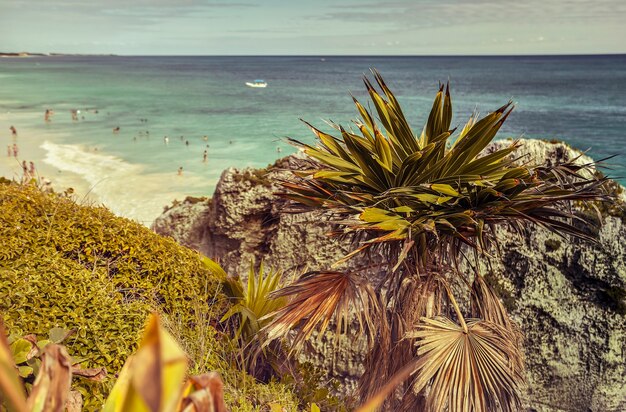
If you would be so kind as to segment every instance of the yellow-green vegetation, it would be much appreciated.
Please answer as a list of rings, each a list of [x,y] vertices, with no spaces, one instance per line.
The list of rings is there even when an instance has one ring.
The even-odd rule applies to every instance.
[[[223,384],[218,373],[213,372],[196,376],[187,377],[188,358],[174,339],[162,326],[158,314],[152,314],[145,329],[139,350],[128,358],[102,410],[106,412],[148,412],[152,411],[169,412],[197,412],[202,411],[227,412],[223,394]],[[4,327],[0,321],[0,405],[0,410],[7,408],[14,412],[78,412],[82,410],[82,396],[71,388],[72,375],[80,372],[72,367],[72,360],[65,347],[57,343],[49,342],[39,349],[25,337],[21,345],[22,360],[26,361],[36,353],[41,358],[40,367],[32,384],[23,386],[18,376],[17,360],[14,346],[6,340]],[[50,335],[62,338],[68,334],[57,331]]]
[[[220,293],[222,275],[205,263],[200,255],[152,232],[137,223],[115,216],[105,208],[78,205],[71,199],[55,194],[44,194],[35,187],[3,183],[0,188],[0,314],[10,334],[18,336],[32,333],[40,337],[48,336],[50,330],[57,327],[76,331],[64,343],[71,356],[84,358],[81,367],[106,367],[109,378],[100,383],[75,379],[74,384],[85,399],[85,410],[95,410],[101,406],[114,380],[129,355],[136,350],[147,315],[155,310],[161,313],[174,336],[185,341],[180,342],[185,349],[196,349],[189,353],[195,372],[218,371],[223,375],[227,392],[225,396],[232,410],[252,410],[278,399],[283,407],[294,410],[297,403],[287,387],[279,384],[263,385],[232,367],[236,349],[214,327],[229,304]]]

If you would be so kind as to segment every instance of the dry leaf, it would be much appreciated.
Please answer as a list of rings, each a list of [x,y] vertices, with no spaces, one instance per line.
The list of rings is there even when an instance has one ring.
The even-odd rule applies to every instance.
[[[31,412],[63,412],[69,393],[71,382],[71,359],[65,348],[56,344],[50,344],[46,346],[42,355],[42,364],[38,375],[33,385],[33,389],[27,403],[27,409]]]

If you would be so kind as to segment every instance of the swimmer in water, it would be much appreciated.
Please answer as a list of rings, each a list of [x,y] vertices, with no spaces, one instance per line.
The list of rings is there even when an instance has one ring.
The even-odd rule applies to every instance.
[[[16,129],[12,124],[9,129],[11,130],[13,138],[14,137],[18,136],[17,135],[17,131]]]
[[[114,128],[113,129],[113,133],[117,134],[118,133],[120,132],[120,127],[118,126]]]
[[[167,146],[169,143],[169,139],[166,135],[164,138],[164,142]]]
[[[208,137],[209,136],[205,135],[204,134],[203,139],[205,142],[208,141]]]
[[[189,141],[188,140],[185,142],[186,146],[189,146]]]
[[[206,150],[204,150],[203,157],[203,162],[206,163],[207,161],[208,155],[208,151]]]

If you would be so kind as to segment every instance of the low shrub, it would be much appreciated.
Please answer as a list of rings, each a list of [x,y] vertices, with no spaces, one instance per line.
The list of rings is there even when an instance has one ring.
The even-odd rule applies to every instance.
[[[221,276],[204,263],[200,255],[175,243],[172,239],[159,236],[137,223],[115,216],[104,207],[82,206],[65,196],[43,193],[32,185],[2,184],[0,190],[0,314],[10,334],[46,336],[51,329],[57,327],[76,331],[65,343],[71,356],[85,359],[80,365],[87,368],[106,367],[109,378],[101,382],[80,382],[78,389],[85,398],[85,410],[99,410],[115,378],[129,355],[136,351],[147,315],[155,310],[161,313],[176,337],[188,340],[188,347],[204,342],[204,348],[197,347],[197,353],[189,353],[198,372],[213,370],[219,371],[230,389],[226,394],[234,410],[247,410],[277,397],[285,400],[284,407],[297,404],[287,386],[262,386],[249,377],[245,379],[225,359],[231,358],[230,348],[219,339],[220,332],[213,327],[230,305],[220,292]],[[241,385],[245,386],[245,393],[241,393]]]

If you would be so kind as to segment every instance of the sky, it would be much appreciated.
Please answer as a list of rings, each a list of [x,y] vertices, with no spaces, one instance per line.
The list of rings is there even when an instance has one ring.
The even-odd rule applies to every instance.
[[[626,53],[626,0],[517,0],[405,0],[389,1],[347,0],[90,0],[0,0],[0,51],[15,52],[19,51],[134,55],[489,55]]]

